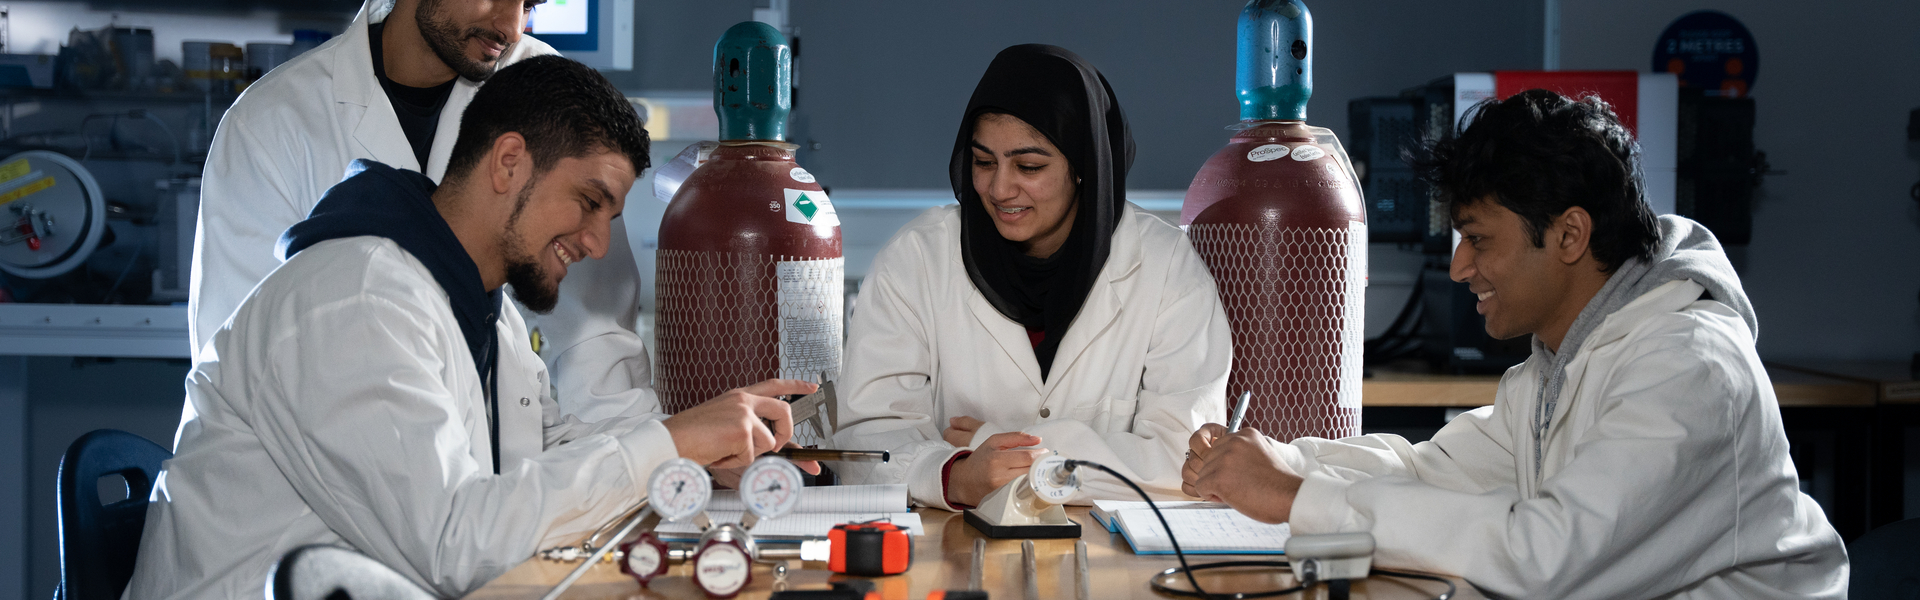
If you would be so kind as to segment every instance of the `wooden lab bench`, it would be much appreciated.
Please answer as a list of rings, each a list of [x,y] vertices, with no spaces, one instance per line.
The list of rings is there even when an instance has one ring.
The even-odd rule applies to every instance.
[[[883,600],[924,600],[931,590],[968,590],[974,540],[983,537],[958,514],[935,509],[918,509],[927,533],[914,539],[914,564],[905,574],[871,579]],[[1082,539],[1087,541],[1090,589],[1087,598],[1105,600],[1174,598],[1153,593],[1148,584],[1149,577],[1179,563],[1171,555],[1135,555],[1120,534],[1109,533],[1090,516],[1087,507],[1068,507],[1069,517],[1082,524]],[[596,565],[561,597],[566,599],[705,598],[692,582],[688,564],[678,564],[644,590],[611,563],[603,562]],[[535,558],[524,562],[467,597],[471,599],[537,599],[579,564],[551,562]],[[1035,540],[1038,599],[1077,599],[1077,572],[1073,539]],[[987,540],[982,585],[994,600],[1027,600],[1026,579],[1020,540]],[[1293,587],[1293,578],[1282,569],[1267,569],[1234,573],[1198,572],[1197,577],[1209,592],[1248,592]],[[1446,585],[1428,580],[1409,580],[1377,576],[1352,584],[1352,599],[1428,599],[1446,591]],[[826,589],[833,575],[822,564],[790,561],[785,590]],[[767,599],[774,585],[771,565],[755,565],[752,582],[737,598],[748,600]],[[1189,556],[1194,564],[1239,560],[1285,560],[1279,556],[1207,556]],[[1461,579],[1450,578],[1457,590],[1454,598],[1483,598]],[[1324,585],[1309,591],[1305,598],[1325,598]]]

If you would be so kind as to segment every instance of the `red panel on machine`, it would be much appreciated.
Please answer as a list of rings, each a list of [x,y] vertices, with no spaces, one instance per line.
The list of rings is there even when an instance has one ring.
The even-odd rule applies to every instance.
[[[1503,99],[1529,89],[1544,89],[1575,98],[1596,94],[1611,105],[1624,126],[1637,137],[1639,73],[1634,71],[1499,71],[1495,74],[1495,91],[1497,98]]]

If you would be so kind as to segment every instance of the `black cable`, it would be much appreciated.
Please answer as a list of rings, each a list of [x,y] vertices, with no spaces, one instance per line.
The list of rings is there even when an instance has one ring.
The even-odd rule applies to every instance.
[[[1417,579],[1435,581],[1445,584],[1448,589],[1444,594],[1436,596],[1434,600],[1450,600],[1457,591],[1455,585],[1450,581],[1442,577],[1417,573],[1405,572],[1375,568],[1370,570],[1370,574],[1376,574],[1407,579]]]
[[[1065,468],[1071,469],[1081,466],[1086,466],[1106,472],[1114,476],[1131,488],[1146,501],[1163,527],[1168,532],[1168,538],[1181,565],[1181,570],[1185,572],[1190,583],[1194,589],[1193,593],[1206,599],[1212,596],[1204,591],[1195,579],[1170,526],[1157,506],[1143,490],[1128,478],[1109,467],[1088,461],[1068,459],[1064,464]]]
[[[1241,600],[1276,596],[1302,592],[1314,582],[1306,582],[1291,588],[1261,592],[1211,593],[1204,591],[1192,573],[1197,570],[1243,567],[1273,567],[1292,570],[1289,563],[1278,561],[1231,561],[1194,566],[1189,565],[1168,522],[1152,498],[1129,478],[1106,466],[1089,461],[1070,459],[1064,462],[1064,468],[1071,470],[1081,466],[1090,467],[1110,474],[1136,492],[1148,505],[1166,532],[1181,567],[1165,569],[1148,582],[1154,591],[1176,596],[1200,598],[1211,600]],[[1370,573],[1403,578],[1437,581],[1447,585],[1448,591],[1433,600],[1449,600],[1457,592],[1454,584],[1442,577],[1372,568]],[[1161,579],[1183,572],[1193,589],[1191,591],[1175,589],[1162,584]]]
[[[1239,567],[1268,567],[1290,569],[1289,563],[1278,561],[1227,561],[1229,562],[1212,563],[1190,567],[1178,567],[1166,569],[1150,580],[1150,585],[1154,591],[1170,595],[1211,599],[1226,599],[1239,600],[1277,596],[1303,592],[1311,583],[1304,583],[1290,588],[1261,592],[1211,593],[1200,591],[1196,584],[1195,591],[1180,590],[1169,587],[1161,583],[1163,579],[1180,571],[1185,571],[1190,581],[1193,579],[1191,571]]]

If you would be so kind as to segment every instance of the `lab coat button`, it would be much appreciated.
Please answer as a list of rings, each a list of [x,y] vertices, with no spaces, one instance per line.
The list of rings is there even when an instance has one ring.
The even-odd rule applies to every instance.
[[[523,396],[520,400],[521,406],[526,407],[530,405],[530,399]]]
[[[1039,416],[1042,418],[1048,418],[1050,415],[1050,409],[1042,407],[1039,412]]]

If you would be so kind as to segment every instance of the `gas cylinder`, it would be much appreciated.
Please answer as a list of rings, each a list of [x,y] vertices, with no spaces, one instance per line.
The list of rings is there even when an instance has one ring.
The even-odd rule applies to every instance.
[[[1313,44],[1310,13],[1299,0],[1252,0],[1240,14],[1236,81],[1242,117],[1227,145],[1205,162],[1188,189],[1180,216],[1191,241],[1216,280],[1232,332],[1234,356],[1228,397],[1253,392],[1245,424],[1284,441],[1303,436],[1334,438],[1359,435],[1367,231],[1361,194],[1345,152],[1331,131],[1305,123],[1311,89]]]
[[[784,142],[791,103],[791,46],[779,31],[763,23],[745,21],[728,29],[714,48],[714,102],[721,140],[706,162],[690,174],[671,199],[660,226],[657,257],[656,388],[666,412],[676,413],[731,389],[774,377],[821,382],[838,377],[842,358],[844,268],[839,220],[828,197],[813,176],[794,162],[795,145]]]

